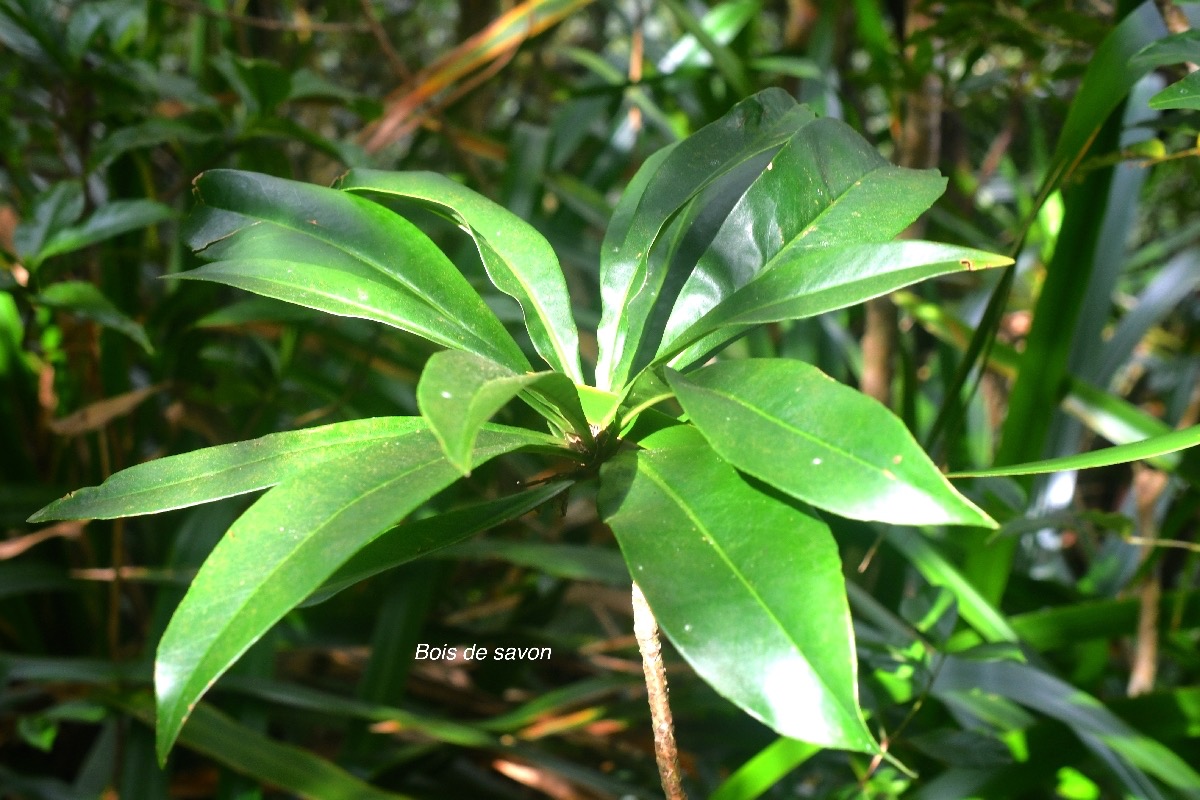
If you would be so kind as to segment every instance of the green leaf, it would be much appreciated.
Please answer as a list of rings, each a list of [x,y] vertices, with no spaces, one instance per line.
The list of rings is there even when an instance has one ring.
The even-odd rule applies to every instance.
[[[672,350],[672,341],[700,317],[759,274],[795,257],[798,252],[854,244],[888,241],[905,229],[943,193],[947,181],[934,170],[919,171],[892,166],[844,122],[825,117],[801,128],[776,155],[735,206],[682,290],[669,319],[659,354]],[[677,360],[675,366],[687,364],[688,357]]]
[[[16,228],[13,235],[13,242],[17,255],[34,271],[43,259],[41,252],[49,238],[59,231],[71,225],[82,215],[85,203],[82,186],[78,180],[67,180],[55,184],[34,199],[31,212]]]
[[[912,437],[902,422],[877,401],[835,381],[805,362],[780,359],[755,359],[719,362],[685,377],[671,370],[667,377],[685,411],[719,455],[741,470],[801,500],[849,518],[913,525],[956,524],[996,527],[996,523],[953,488]]]
[[[158,703],[157,749],[160,761],[164,760],[195,703],[227,668],[290,610],[312,593],[358,550],[459,477],[458,471],[444,459],[431,433],[419,430],[368,443],[351,453],[325,461],[276,485],[245,512],[213,549],[172,618],[160,642],[154,671]],[[523,431],[493,429],[482,434],[474,457],[478,463],[524,446],[544,443],[545,437]]]
[[[477,193],[439,174],[426,172],[392,172],[358,169],[349,172],[337,183],[340,189],[369,196],[374,193],[412,199],[451,219],[472,236],[489,277],[497,288],[516,299],[521,305],[529,334],[536,350],[549,365],[579,383],[583,382],[578,350],[578,336],[565,279],[553,248],[535,228],[508,210]]]
[[[496,559],[535,569],[548,575],[569,580],[588,581],[623,587],[628,584],[629,574],[619,554],[614,550],[591,545],[572,545],[559,542],[552,543],[506,540],[486,538],[454,545],[441,552],[438,557],[453,559]]]
[[[80,489],[44,507],[29,518],[30,523],[62,519],[106,519],[154,513],[196,505],[263,489],[327,460],[353,452],[363,446],[426,429],[427,423],[419,417],[380,417],[267,435],[258,439],[204,449],[143,463],[116,473],[99,486]]]
[[[720,693],[783,735],[824,746],[878,753],[858,706],[853,639],[837,547],[826,525],[810,513],[755,489],[704,445],[622,453],[602,468],[599,506],[603,518],[613,529],[630,569],[667,635],[694,670]]]
[[[309,800],[406,800],[406,796],[385,791],[369,785],[326,760],[304,749],[274,741],[261,733],[239,723],[206,703],[200,703],[179,736],[180,743],[189,749],[205,755],[237,772],[268,785]],[[117,704],[147,725],[154,726],[154,708],[149,696],[141,693],[118,698]]]
[[[152,352],[153,348],[142,326],[123,313],[93,284],[81,281],[63,281],[51,285],[36,297],[36,302],[48,307],[69,311],[103,326],[121,333],[134,341],[148,353]]]
[[[952,473],[951,478],[1023,475],[1092,468],[1126,463],[1139,460],[1154,458],[1196,446],[1200,443],[1200,425],[1134,442],[1084,453],[998,468]]]
[[[709,800],[755,800],[765,794],[788,774],[820,751],[816,746],[785,737],[781,737],[756,754],[719,785]]]
[[[589,428],[572,381],[564,374],[556,372],[518,374],[494,362],[463,352],[443,351],[429,358],[417,387],[418,405],[450,462],[466,475],[471,472],[470,455],[474,440],[484,423],[518,394],[534,388],[544,390],[542,396],[550,398],[577,435],[590,440]]]
[[[158,202],[145,199],[113,201],[101,207],[81,224],[60,229],[48,238],[38,255],[39,260],[80,249],[125,233],[159,223],[172,218],[175,214],[170,207]]]
[[[984,269],[1013,263],[1011,258],[967,248],[921,241],[897,241],[882,243],[850,245],[816,250],[793,250],[777,259],[775,265],[740,288],[681,333],[668,350],[656,359],[659,364],[720,329],[729,328],[733,333],[726,332],[705,342],[709,347],[718,344],[750,325],[809,317],[862,302],[925,279],[957,271]]]
[[[372,308],[401,322],[415,316],[416,332],[448,346],[477,353],[522,372],[530,366],[512,337],[448,258],[415,226],[378,204],[346,192],[231,169],[203,172],[195,183],[198,200],[213,209],[235,212],[231,215],[200,215],[190,238],[194,248],[217,244],[219,257],[230,258],[228,237],[238,236],[237,259],[247,259],[246,271],[261,286],[277,286],[287,274],[282,262],[292,262],[290,281],[313,275],[300,289],[318,297],[324,291],[336,290],[334,301],[352,308],[356,299],[366,302],[371,290],[382,292],[387,305]],[[373,286],[362,289],[368,297],[345,293],[346,287],[372,273]],[[333,261],[315,261],[320,253],[337,253]],[[236,279],[234,267],[228,265],[219,274]],[[254,230],[254,222],[273,223],[262,232]],[[345,272],[344,280],[336,280],[334,272]],[[272,269],[281,276],[271,281]]]
[[[1158,110],[1177,109],[1187,109],[1200,110],[1200,73],[1192,72],[1181,80],[1167,87],[1150,98],[1148,102],[1150,108]]]
[[[672,220],[692,200],[720,180],[752,166],[761,172],[771,151],[778,149],[795,130],[815,118],[780,89],[768,89],[738,103],[729,113],[668,150],[649,159],[629,185],[614,214],[601,249],[601,289],[603,310],[598,332],[597,387],[604,390],[619,389],[629,377],[648,331],[647,323],[660,304],[660,295],[672,260],[669,256],[651,259],[651,252]],[[668,311],[675,298],[668,296],[665,309],[657,309],[660,313]]]
[[[1136,53],[1130,60],[1130,66],[1144,70],[1148,70],[1167,65],[1200,60],[1200,30],[1188,30],[1180,33],[1163,37],[1149,44]]]
[[[335,572],[303,605],[312,605],[322,602],[338,592],[365,579],[466,539],[478,533],[522,516],[554,498],[573,485],[573,481],[565,480],[549,483],[495,500],[470,505],[418,520],[408,521],[367,544]]]

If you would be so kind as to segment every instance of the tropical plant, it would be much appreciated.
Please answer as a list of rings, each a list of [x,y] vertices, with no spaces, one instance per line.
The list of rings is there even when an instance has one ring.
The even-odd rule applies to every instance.
[[[754,326],[815,316],[939,275],[1008,264],[1010,259],[963,247],[892,239],[928,208],[946,187],[938,173],[892,167],[841,121],[818,117],[778,89],[744,99],[721,119],[648,159],[619,201],[603,243],[600,279],[603,304],[594,381],[587,383],[566,284],[552,248],[532,227],[501,207],[439,174],[351,170],[331,189],[240,171],[214,170],[199,176],[187,243],[209,263],[179,277],[222,283],[336,315],[370,319],[415,334],[447,349],[430,357],[415,391],[422,416],[373,418],[281,433],[138,465],[50,504],[31,519],[106,518],[155,513],[269,488],[230,528],[200,569],[161,640],[155,666],[158,756],[164,759],[202,695],[263,634],[295,607],[525,512],[581,482],[599,480],[598,509],[615,534],[633,579],[676,648],[717,691],[786,736],[828,747],[880,752],[859,707],[855,650],[837,548],[821,513],[896,524],[996,527],[990,516],[952,487],[897,418],[883,406],[800,361],[780,358],[725,360],[714,353]],[[405,523],[430,498],[493,459],[520,451],[548,459],[553,475],[522,491]],[[520,304],[529,345],[524,348],[456,266],[402,213],[415,207],[448,219],[471,237],[491,284]],[[498,411],[518,397],[546,420],[543,431],[488,422]]]

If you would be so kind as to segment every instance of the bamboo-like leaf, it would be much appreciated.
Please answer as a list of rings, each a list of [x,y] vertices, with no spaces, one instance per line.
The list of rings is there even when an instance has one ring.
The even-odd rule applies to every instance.
[[[235,279],[243,266],[260,287],[284,283],[283,275],[271,281],[270,271],[284,273],[283,262],[293,262],[289,279],[316,296],[342,283],[351,284],[375,273],[364,293],[381,292],[387,304],[374,312],[391,316],[397,325],[451,346],[475,352],[519,371],[528,368],[528,362],[511,336],[463,276],[429,238],[409,222],[380,205],[347,192],[236,170],[210,170],[195,180],[196,198],[211,210],[192,225],[191,241],[200,250],[217,243],[217,256],[231,261],[230,249],[237,246],[235,263],[196,277]],[[338,289],[336,299],[352,307],[357,295]],[[337,252],[335,259],[317,261],[315,251]],[[424,313],[417,313],[412,297],[428,308]],[[419,317],[412,328],[402,323],[411,315]],[[272,224],[261,231],[252,229],[263,222]],[[338,281],[333,273],[346,272],[345,279]],[[278,287],[269,296],[283,298]],[[211,209],[233,213],[212,215]]]
[[[650,254],[671,221],[689,202],[724,178],[754,165],[760,172],[766,165],[764,157],[780,147],[797,129],[815,119],[811,112],[799,106],[783,90],[768,89],[742,101],[721,119],[709,125],[647,164],[635,177],[615,213],[601,250],[601,287],[603,310],[598,332],[597,387],[607,390],[620,388],[629,377],[647,331],[647,324],[661,300],[659,296],[671,265],[671,255],[654,259]],[[674,300],[668,297],[662,323]]]
[[[489,277],[497,288],[516,299],[522,307],[527,328],[535,348],[551,367],[579,382],[583,381],[578,352],[578,337],[564,276],[553,248],[535,228],[511,212],[481,195],[439,174],[427,172],[392,172],[358,169],[349,172],[338,183],[340,189],[369,197],[375,193],[412,199],[453,220],[472,236]]]
[[[849,518],[913,525],[934,524],[959,524],[997,527],[995,522],[951,486],[896,416],[872,398],[835,381],[816,368],[799,361],[776,359],[752,359],[716,363],[686,377],[668,370],[668,379],[684,409],[717,453],[739,469],[799,499]]]
[[[174,211],[162,203],[145,199],[113,201],[102,206],[80,224],[61,229],[51,235],[37,255],[37,260],[42,261],[52,256],[74,251],[119,235],[165,221],[174,216]]]
[[[956,478],[1025,475],[1108,466],[1158,457],[1200,445],[1200,425],[1134,442],[1084,453],[1003,467],[954,473],[949,477]]]
[[[206,703],[200,703],[179,737],[181,745],[205,755],[239,773],[307,800],[407,800],[407,796],[385,791],[369,785],[328,761],[304,749],[274,741],[260,733],[237,722]],[[117,699],[117,704],[147,725],[154,726],[154,710],[151,698],[141,693]]]
[[[475,437],[486,422],[513,398],[526,391],[535,390],[539,392],[538,400],[546,402],[557,412],[557,418],[566,420],[579,437],[590,440],[589,428],[573,382],[561,372],[549,372],[518,374],[492,361],[459,351],[443,351],[429,358],[417,387],[418,405],[449,460],[466,475],[471,471],[470,456]],[[534,408],[540,408],[543,402],[537,402]]]
[[[30,522],[64,519],[106,519],[154,513],[196,505],[263,489],[332,458],[346,455],[364,446],[427,429],[427,423],[419,417],[380,417],[267,435],[258,439],[207,448],[140,464],[116,473],[99,486],[80,489],[44,507],[29,518]]]
[[[783,735],[824,746],[871,752],[879,751],[861,716],[857,701],[856,664],[849,613],[836,545],[824,523],[803,509],[754,489],[706,445],[619,454],[602,469],[599,505],[602,516],[613,529],[629,567],[668,637],[697,673],[723,695]]]
[[[191,708],[219,676],[275,623],[316,589],[357,551],[460,476],[442,455],[431,432],[420,430],[367,443],[348,455],[332,458],[278,484],[243,514],[214,548],[171,620],[159,644],[155,672],[158,707],[157,745],[160,760],[164,760]],[[481,434],[475,456],[477,463],[524,446],[545,444],[546,437],[515,429],[493,429]]]
[[[1013,263],[1010,258],[968,248],[921,241],[896,241],[883,243],[849,245],[824,249],[791,251],[774,265],[733,293],[685,330],[655,362],[663,362],[703,339],[706,346],[715,346],[732,334],[723,331],[717,336],[705,338],[725,328],[738,333],[750,325],[808,317],[856,304],[925,279],[958,271],[984,269]]]

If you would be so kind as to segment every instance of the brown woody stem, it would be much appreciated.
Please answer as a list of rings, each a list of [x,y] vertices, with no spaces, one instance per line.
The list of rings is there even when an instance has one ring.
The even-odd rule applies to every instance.
[[[632,586],[632,599],[634,631],[641,654],[653,728],[656,760],[665,796],[669,800],[687,800],[682,785],[672,716],[669,703],[667,682],[663,663],[657,622],[638,584],[634,582]]]

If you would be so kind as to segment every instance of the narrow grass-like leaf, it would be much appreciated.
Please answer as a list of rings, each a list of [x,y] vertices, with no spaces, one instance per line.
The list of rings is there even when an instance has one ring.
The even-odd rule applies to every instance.
[[[571,379],[559,372],[518,374],[495,362],[461,351],[442,351],[428,360],[417,387],[417,403],[451,463],[466,475],[471,471],[470,455],[475,437],[487,421],[506,404],[523,391],[540,386],[546,389],[550,397],[557,398],[567,407],[558,410],[580,437],[590,438],[588,425]]]
[[[439,556],[451,559],[496,559],[535,569],[552,576],[570,580],[591,581],[614,586],[625,586],[628,582],[629,574],[619,554],[615,550],[592,546],[493,539],[485,538],[459,544],[446,549]]]
[[[180,744],[257,781],[309,800],[406,800],[407,796],[385,791],[369,785],[326,760],[306,750],[277,742],[227,716],[206,703],[200,703],[179,736]],[[147,725],[154,726],[154,709],[150,698],[142,693],[118,699],[117,704]]]
[[[781,89],[768,89],[740,102],[729,113],[643,166],[626,191],[629,201],[619,203],[602,245],[601,268],[602,316],[598,331],[597,387],[607,390],[621,387],[628,377],[670,265],[671,258],[651,259],[651,251],[670,221],[690,201],[721,178],[780,147],[795,130],[814,119],[812,113],[800,107]]]
[[[984,269],[1012,263],[1010,258],[967,248],[920,241],[897,241],[883,243],[861,244],[813,250],[794,250],[776,259],[775,264],[726,298],[679,335],[667,351],[655,361],[662,363],[704,338],[708,346],[715,346],[750,325],[808,317],[856,304],[925,279],[958,271]],[[705,339],[724,327],[733,332]]]
[[[30,517],[30,522],[64,519],[108,519],[178,509],[266,488],[324,461],[349,454],[362,446],[427,429],[427,423],[419,417],[381,417],[268,435],[258,439],[207,448],[140,464],[116,473],[99,486],[80,489],[46,506]]]
[[[755,800],[765,794],[789,773],[820,751],[817,746],[785,737],[781,737],[756,754],[719,785],[709,800]]]
[[[443,457],[432,434],[425,430],[368,443],[353,453],[326,461],[277,485],[246,511],[213,549],[172,618],[159,645],[155,669],[158,704],[157,750],[163,761],[194,704],[224,671],[273,625],[325,581],[357,551],[460,476],[457,470]],[[492,429],[481,435],[475,458],[477,463],[530,444],[543,445],[546,437],[514,429]]]
[[[1200,445],[1200,425],[1192,427],[1131,443],[1084,453],[1005,467],[954,473],[950,477],[954,478],[1025,475],[1108,466],[1157,457]]]
[[[341,257],[326,273],[352,261],[387,278],[379,286],[397,284],[431,309],[439,341],[458,341],[457,347],[474,351],[520,371],[529,365],[513,339],[460,272],[427,236],[406,220],[378,204],[346,192],[254,173],[231,170],[210,170],[195,180],[197,199],[210,208],[227,211],[254,221],[266,221],[298,237],[268,239],[274,249],[242,254],[243,258],[312,264],[312,256],[304,253],[304,244],[313,240],[340,252]],[[404,308],[383,309],[403,318]],[[211,239],[221,241],[241,228]],[[293,279],[309,270],[294,268]],[[322,282],[333,280],[328,274],[322,274]]]
[[[519,517],[533,510],[557,496],[573,485],[573,481],[563,480],[549,483],[498,499],[470,505],[422,519],[409,521],[373,540],[356,553],[301,605],[307,606],[322,602],[343,589],[375,575],[464,540],[478,533]]]
[[[550,366],[578,382],[583,381],[578,352],[578,337],[564,276],[553,248],[535,228],[511,212],[481,195],[439,174],[427,172],[392,172],[358,169],[349,172],[337,183],[340,189],[369,197],[375,193],[412,199],[451,219],[472,236],[489,277],[497,288],[516,299],[522,307],[527,328],[535,348]]]
[[[756,490],[705,445],[620,454],[601,469],[600,514],[614,531],[630,569],[667,635],[695,670],[720,693],[783,735],[824,746],[878,753],[858,706],[853,639],[837,547],[825,524],[799,507]]]
[[[995,527],[996,523],[953,488],[912,437],[902,422],[877,401],[834,380],[805,362],[777,359],[753,359],[719,362],[687,376],[668,370],[668,379],[685,411],[719,455],[741,470],[797,498],[846,517],[910,525],[959,524]]]

